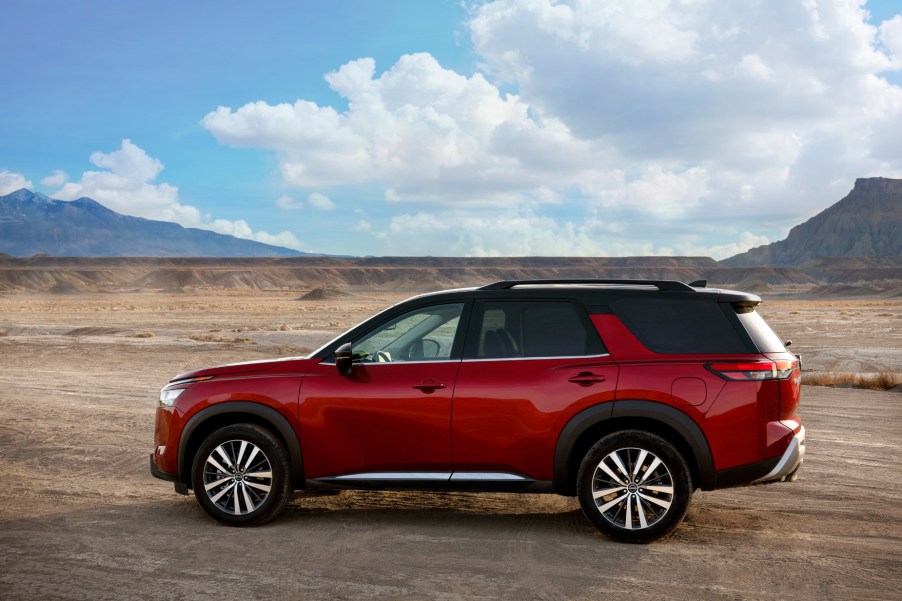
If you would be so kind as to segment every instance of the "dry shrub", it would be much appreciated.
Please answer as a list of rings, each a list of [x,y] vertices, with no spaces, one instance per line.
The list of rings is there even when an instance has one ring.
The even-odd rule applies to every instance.
[[[234,338],[223,336],[216,336],[208,334],[197,334],[188,336],[189,339],[202,342],[232,343],[239,344],[254,344],[253,340],[249,338],[240,338],[236,337]]]
[[[148,331],[144,332],[138,332],[132,335],[132,337],[137,338],[151,338],[155,337],[155,333]]]
[[[849,372],[820,372],[803,374],[801,383],[805,385],[850,387],[874,390],[888,390],[896,386],[902,385],[902,373],[882,372],[875,374],[860,374]]]

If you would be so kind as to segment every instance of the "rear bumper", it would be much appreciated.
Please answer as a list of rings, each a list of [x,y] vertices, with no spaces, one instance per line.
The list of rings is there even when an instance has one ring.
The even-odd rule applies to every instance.
[[[768,473],[752,482],[754,484],[760,484],[784,481],[793,481],[803,461],[805,452],[805,429],[802,425],[799,430],[793,437],[788,447],[777,463]]]

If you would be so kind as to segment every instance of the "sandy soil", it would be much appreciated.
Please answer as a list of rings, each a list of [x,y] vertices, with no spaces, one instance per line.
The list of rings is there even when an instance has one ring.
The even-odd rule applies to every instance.
[[[647,546],[616,545],[594,531],[580,514],[576,500],[556,496],[346,492],[333,497],[297,497],[281,519],[257,529],[230,529],[209,520],[191,497],[175,495],[170,484],[151,478],[147,468],[157,391],[179,370],[233,361],[302,354],[406,294],[360,294],[331,301],[296,301],[297,294],[199,296],[146,294],[0,297],[0,599],[424,599],[596,599],[640,596],[649,599],[897,599],[902,581],[902,394],[805,387],[801,413],[808,429],[808,456],[797,483],[697,493],[685,523],[669,538]],[[806,368],[822,370],[895,371],[902,369],[902,302],[777,302],[762,308],[769,322],[804,355]]]

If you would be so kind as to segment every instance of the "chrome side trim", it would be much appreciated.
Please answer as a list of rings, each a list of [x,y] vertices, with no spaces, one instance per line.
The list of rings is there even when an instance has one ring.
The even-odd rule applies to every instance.
[[[805,428],[803,425],[799,432],[795,434],[788,447],[775,467],[769,473],[753,482],[752,484],[758,484],[783,480],[788,477],[792,481],[796,472],[803,462],[805,451]]]
[[[517,474],[497,472],[454,472],[451,476],[450,481],[526,481],[530,479]]]
[[[348,474],[332,477],[336,480],[370,480],[437,481],[527,481],[531,479],[518,474],[498,472],[380,472],[372,472],[368,473],[360,473]]]
[[[349,474],[333,477],[337,480],[449,480],[451,476],[451,472],[376,472],[372,473],[363,473]]]

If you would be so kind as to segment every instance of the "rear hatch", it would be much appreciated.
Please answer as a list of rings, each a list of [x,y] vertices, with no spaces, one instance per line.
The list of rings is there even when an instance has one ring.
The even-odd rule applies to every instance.
[[[797,421],[796,411],[800,401],[801,363],[800,358],[788,351],[783,341],[769,326],[753,306],[746,304],[735,304],[734,308],[740,323],[759,351],[763,355],[773,363],[772,368],[763,367],[757,378],[774,382],[778,396],[776,411],[776,418],[782,421],[786,420]],[[795,424],[788,424],[791,428]]]

